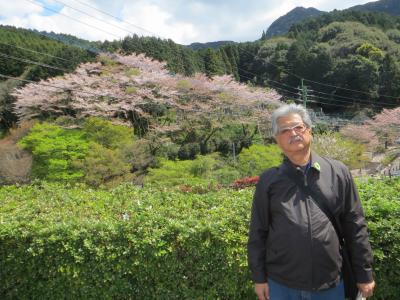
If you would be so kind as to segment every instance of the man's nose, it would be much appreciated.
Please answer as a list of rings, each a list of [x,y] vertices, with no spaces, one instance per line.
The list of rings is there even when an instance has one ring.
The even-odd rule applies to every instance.
[[[288,128],[290,136],[297,135],[297,133],[294,128],[290,128],[289,130]]]

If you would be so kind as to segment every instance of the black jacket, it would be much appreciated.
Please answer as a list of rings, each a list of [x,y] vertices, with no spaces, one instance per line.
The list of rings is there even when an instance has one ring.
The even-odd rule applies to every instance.
[[[270,278],[291,288],[313,291],[326,289],[337,285],[340,280],[340,273],[342,262],[338,237],[332,224],[311,198],[311,196],[306,194],[287,176],[287,172],[293,172],[298,176],[313,190],[314,194],[323,193],[332,212],[339,216],[346,242],[350,250],[355,276],[358,283],[372,282],[372,253],[368,238],[367,227],[358,194],[351,175],[346,166],[338,161],[321,157],[312,152],[311,159],[311,166],[305,175],[301,169],[297,168],[286,158],[279,167],[269,169],[262,174],[256,187],[252,208],[248,245],[248,259],[253,279],[257,283],[265,282]]]

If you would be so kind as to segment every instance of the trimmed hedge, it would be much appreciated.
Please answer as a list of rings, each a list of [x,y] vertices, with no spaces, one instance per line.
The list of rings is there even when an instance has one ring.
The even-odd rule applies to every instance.
[[[110,191],[88,189],[83,186],[65,186],[56,184],[38,183],[33,185],[20,187],[12,186],[0,188],[0,299],[7,299],[95,299],[255,299],[246,259],[246,248],[248,224],[253,189],[239,190],[226,189],[200,194],[187,193],[169,189],[141,189],[128,185],[122,185]],[[400,265],[400,220],[400,180],[358,183],[368,218],[372,242],[376,258],[376,273],[377,287],[375,299],[399,299]]]
[[[251,190],[238,191],[226,190],[199,195],[167,190],[154,190],[140,189],[125,185],[110,191],[105,191],[43,183],[35,186],[13,187],[0,188],[0,298],[38,299],[248,299],[253,294],[247,268],[245,247]]]

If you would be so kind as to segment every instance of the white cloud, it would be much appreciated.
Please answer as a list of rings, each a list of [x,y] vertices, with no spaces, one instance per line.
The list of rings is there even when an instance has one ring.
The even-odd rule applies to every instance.
[[[122,38],[129,34],[134,33],[141,35],[151,35],[150,33],[116,20],[82,4],[82,1],[90,5],[122,18],[126,21],[148,30],[163,38],[169,38],[179,43],[186,44],[194,42],[204,42],[220,40],[249,41],[258,39],[263,31],[275,20],[297,6],[312,7],[322,10],[329,11],[335,8],[340,9],[368,2],[368,0],[336,0],[237,0],[233,1],[223,0],[141,0],[133,1],[115,0],[113,2],[102,0],[60,0],[68,5],[93,15],[96,20],[65,6],[60,12],[92,26],[88,26],[58,14],[47,15],[42,7],[25,0],[6,1],[2,0],[0,4],[0,23],[15,26],[70,34],[82,38],[92,40],[112,40]],[[45,3],[52,3],[52,7],[61,4],[54,0],[46,0]],[[103,20],[110,24],[99,21]]]
[[[131,24],[134,24],[149,31],[146,31],[135,28],[139,35],[149,35],[150,32],[159,37],[164,38],[169,38],[178,43],[184,43],[199,36],[199,34],[196,30],[194,25],[190,23],[177,20],[174,19],[172,14],[164,10],[154,3],[148,3],[145,1],[136,2],[134,3],[128,3],[123,7],[122,12],[123,19]]]
[[[23,1],[0,1],[0,17],[3,18],[10,18],[21,17],[26,15],[35,14],[41,13],[43,10],[41,7],[29,2]]]

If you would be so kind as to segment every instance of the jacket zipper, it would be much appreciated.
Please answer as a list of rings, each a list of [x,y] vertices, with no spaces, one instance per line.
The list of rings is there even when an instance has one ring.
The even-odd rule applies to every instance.
[[[308,218],[309,227],[310,241],[310,250],[311,270],[311,278],[310,287],[313,291],[314,290],[313,283],[313,254],[312,256],[313,249],[312,228],[312,222],[310,212],[309,200],[307,196],[311,196],[309,195],[304,195],[306,196],[305,201]],[[304,183],[304,184],[307,188],[308,184],[307,179],[307,175],[305,172],[303,175]]]

